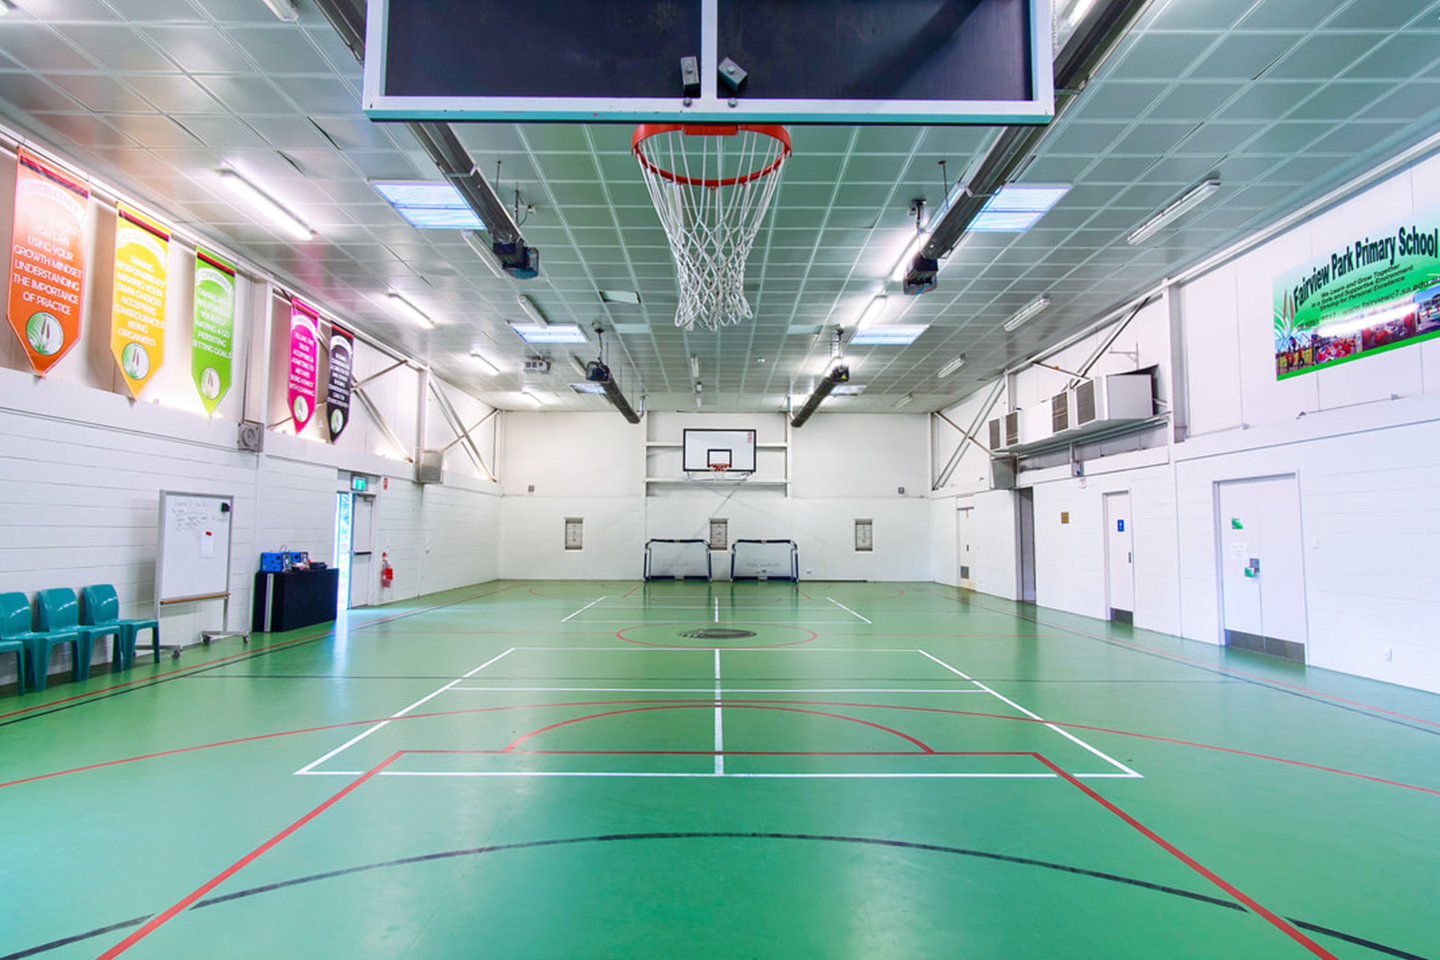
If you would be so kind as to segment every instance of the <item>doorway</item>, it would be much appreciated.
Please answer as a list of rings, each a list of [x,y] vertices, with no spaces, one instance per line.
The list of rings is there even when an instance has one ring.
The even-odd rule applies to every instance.
[[[1036,603],[1035,542],[1034,513],[1034,488],[1022,488],[1017,492],[1020,556],[1019,587],[1018,594],[1021,602]]]
[[[335,566],[339,572],[337,592],[337,608],[342,610],[373,605],[375,581],[378,576],[378,567],[374,562],[371,545],[374,537],[374,496],[347,492],[339,492],[337,496],[335,531]]]
[[[1106,587],[1108,600],[1109,620],[1133,625],[1135,596],[1133,553],[1133,529],[1130,512],[1130,495],[1128,491],[1104,494],[1104,505],[1106,572]]]
[[[1308,632],[1303,563],[1301,516],[1297,476],[1292,475],[1219,482],[1216,491],[1222,634],[1225,644],[1305,663],[1305,648]]]
[[[975,566],[978,555],[976,549],[974,529],[974,507],[968,507],[957,510],[957,578],[960,588],[975,589]]]

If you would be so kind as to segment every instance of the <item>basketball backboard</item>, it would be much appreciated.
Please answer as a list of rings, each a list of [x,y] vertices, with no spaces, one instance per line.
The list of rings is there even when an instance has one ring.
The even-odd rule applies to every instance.
[[[535,0],[519,4],[475,3],[470,0],[369,0],[364,107],[375,120],[926,124],[1044,123],[1053,116],[1053,46],[1050,0]],[[694,58],[695,71],[681,73],[684,58]]]

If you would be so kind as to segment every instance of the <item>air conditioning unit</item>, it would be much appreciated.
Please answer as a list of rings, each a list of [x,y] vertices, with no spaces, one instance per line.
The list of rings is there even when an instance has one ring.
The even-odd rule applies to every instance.
[[[1009,447],[1021,443],[1020,418],[1020,411],[1013,411],[1004,415],[1004,446]]]
[[[998,450],[1004,446],[1003,437],[1003,424],[1001,418],[995,418],[988,422],[988,448],[991,452]]]
[[[1051,422],[1050,401],[1046,401],[1024,408],[1021,413],[1021,443],[1030,444],[1046,440],[1052,435]]]
[[[437,449],[417,449],[415,460],[415,482],[422,484],[437,484],[443,482],[444,451]]]
[[[994,490],[1003,490],[1014,489],[1016,485],[1015,462],[1013,458],[1003,457],[990,460],[990,488]]]
[[[1069,429],[1071,424],[1069,406],[1069,392],[1063,392],[1052,397],[1050,402],[1051,418],[1051,427],[1052,433],[1060,433]]]
[[[1099,424],[1144,420],[1150,418],[1154,413],[1152,376],[1148,373],[1107,375],[1081,383],[1073,389],[1073,426],[1077,428],[1091,428]]]

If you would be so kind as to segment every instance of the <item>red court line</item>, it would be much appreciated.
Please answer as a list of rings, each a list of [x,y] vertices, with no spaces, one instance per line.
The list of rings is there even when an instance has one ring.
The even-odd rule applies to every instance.
[[[712,710],[721,705],[720,700],[702,703],[665,704],[616,710],[568,719],[531,731],[514,740],[500,752],[513,752],[518,745],[534,737],[561,727],[615,715],[666,710],[691,709],[703,709]],[[874,728],[901,738],[915,744],[924,754],[935,754],[934,750],[919,739],[883,725],[844,715],[793,707],[765,705],[752,703],[734,703],[726,701],[723,706],[728,709],[753,709],[800,713],[840,719]]]
[[[1220,746],[1116,729],[1053,720],[928,707],[813,701],[726,701],[724,706],[735,706],[744,703],[805,703],[823,706],[837,706],[929,712],[1046,725],[1069,729],[1084,730],[1171,744],[1289,765],[1439,796],[1440,790],[1307,762]],[[117,759],[33,776],[0,783],[0,789],[87,771],[180,754],[262,740],[373,724],[524,709],[680,702],[673,700],[614,700],[581,702],[525,704],[412,714],[401,717],[379,717],[269,733]],[[707,699],[695,705],[713,707],[715,700]]]
[[[462,754],[466,755],[575,756],[782,756],[820,757],[825,756],[874,756],[878,757],[951,756],[1030,756],[1028,752],[1016,751],[887,751],[824,751],[682,750],[406,750],[404,754],[447,755]]]
[[[1312,695],[1372,711],[1440,728],[1440,721],[1427,720],[1325,692],[1257,674],[1196,660],[1177,653],[1172,653],[1121,638],[1093,633],[1074,627],[1025,616],[1015,612],[998,610],[969,601],[970,605],[984,611],[1009,616],[1015,619],[1097,640],[1111,642],[1146,652],[1156,654],[1229,675],[1247,678],[1262,683],[1284,687]],[[953,601],[959,599],[931,592],[935,596]],[[1226,648],[1215,645],[1219,651]]]
[[[627,599],[643,585],[643,581],[642,583],[638,583],[629,591],[620,598],[622,599]]]
[[[1039,753],[1024,751],[974,752],[983,756],[1030,756],[1164,850],[1322,960],[1339,960],[1291,924],[1163,838],[1136,819]],[[409,753],[441,754],[446,753],[473,753],[477,751],[398,751],[367,771],[169,908],[152,919],[100,956],[97,960],[112,960],[195,903],[205,895],[377,775],[401,757]],[[971,752],[962,752],[948,755],[966,755]]]
[[[402,755],[403,751],[395,753],[370,770],[360,776],[314,808],[163,912],[153,918],[100,956],[97,960],[110,960],[124,952],[197,901],[214,888],[232,876],[373,777]]]
[[[1277,915],[1167,841],[1133,817],[1039,753],[1034,753],[1036,759],[1079,790],[1238,901],[1316,956],[1328,960],[1338,959],[1283,918]]]
[[[814,598],[810,596],[800,589],[797,584],[792,584],[793,589],[801,596],[808,600],[813,600]]]
[[[336,632],[333,626],[330,630],[321,631],[267,646],[262,650],[245,650],[213,660],[193,664],[141,678],[2,714],[0,720],[48,708],[141,684],[147,684],[155,680],[225,663],[235,659],[260,654],[267,654],[291,645],[319,638]],[[347,627],[347,632],[355,632],[417,614],[493,595],[515,588],[518,583],[488,593],[476,594],[389,616],[352,627]]]

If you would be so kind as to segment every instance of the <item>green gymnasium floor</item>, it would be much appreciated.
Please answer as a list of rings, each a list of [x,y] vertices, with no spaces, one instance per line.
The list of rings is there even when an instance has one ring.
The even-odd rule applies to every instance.
[[[184,657],[0,701],[0,958],[198,958],[995,958],[1440,958],[1440,697],[928,584],[537,582],[501,581],[349,615],[343,624],[187,650]]]

